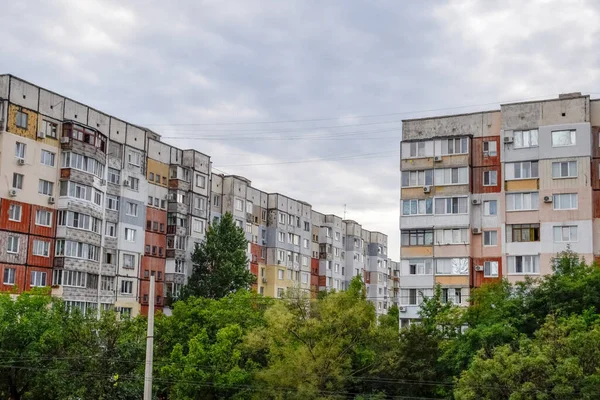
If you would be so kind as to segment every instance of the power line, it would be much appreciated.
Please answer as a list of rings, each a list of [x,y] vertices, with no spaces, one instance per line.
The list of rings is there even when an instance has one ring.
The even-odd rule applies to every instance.
[[[391,151],[388,151],[372,153],[336,156],[325,158],[311,159],[290,161],[267,163],[234,164],[226,165],[220,165],[221,168],[226,167],[236,167],[259,166],[279,165],[288,164],[311,163],[318,162],[328,161],[343,160],[353,160],[365,158],[371,158],[382,154],[395,153],[399,153],[399,150],[395,150]],[[395,155],[391,154],[386,156],[379,156],[382,157],[391,157]]]
[[[150,124],[141,124],[144,126],[153,126],[157,127],[166,126],[215,126],[238,125],[250,125],[271,124],[288,123],[311,122],[330,121],[344,119],[360,119],[381,117],[398,115],[417,114],[428,112],[433,112],[457,109],[503,104],[516,103],[547,98],[557,95],[555,94],[531,97],[524,99],[515,100],[499,101],[466,105],[428,109],[399,112],[353,116],[343,116],[307,119],[280,120],[268,121],[256,121],[234,122],[204,123]],[[600,94],[597,92],[589,92],[589,94]]]

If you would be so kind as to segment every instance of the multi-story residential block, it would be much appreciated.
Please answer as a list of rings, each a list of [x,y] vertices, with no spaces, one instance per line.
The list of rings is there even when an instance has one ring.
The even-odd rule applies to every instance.
[[[418,317],[419,304],[424,296],[430,296],[436,283],[441,286],[443,300],[466,305],[471,288],[480,286],[484,282],[504,277],[513,282],[529,277],[552,273],[552,258],[568,246],[589,261],[600,251],[595,227],[597,203],[594,199],[600,168],[596,162],[598,142],[599,102],[576,93],[561,96],[557,99],[501,105],[501,110],[404,121],[401,149],[401,241],[400,294],[403,323]]]
[[[267,193],[252,186],[250,180],[239,176],[212,174],[210,156],[194,150],[182,150],[163,142],[159,134],[9,75],[0,75],[0,145],[4,150],[0,155],[0,171],[6,183],[0,190],[0,290],[18,292],[38,286],[52,286],[52,294],[63,297],[68,306],[87,313],[113,308],[122,314],[146,314],[152,299],[157,310],[169,311],[169,300],[176,299],[192,270],[191,255],[195,246],[203,241],[209,224],[229,211],[248,239],[248,269],[258,277],[255,289],[264,295],[278,297],[291,288],[315,295],[321,290],[345,290],[354,275],[362,275],[367,283],[369,296],[381,314],[398,300],[392,275],[398,271],[387,257],[387,235],[364,230],[357,222],[313,211],[311,204],[276,193]],[[148,292],[152,275],[156,281],[155,293]]]

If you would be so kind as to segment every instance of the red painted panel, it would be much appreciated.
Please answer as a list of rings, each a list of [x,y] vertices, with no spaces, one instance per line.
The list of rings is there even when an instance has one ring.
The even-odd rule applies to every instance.
[[[150,286],[150,282],[145,280],[141,281],[140,288],[140,294],[139,301],[141,305],[141,314],[147,316],[148,314],[148,306]],[[164,284],[161,282],[155,282],[155,312],[163,309],[164,305]]]
[[[11,199],[6,199],[2,198],[0,206],[0,229],[12,231],[16,232],[27,233],[29,229],[31,210],[31,204],[15,201]],[[8,216],[8,211],[11,204],[16,204],[21,205],[22,209],[21,214],[21,222],[9,221]]]
[[[146,207],[146,218],[147,220],[156,221],[160,224],[161,223],[163,223],[166,228],[167,220],[167,213],[166,211],[157,209],[153,207]]]
[[[149,231],[145,231],[145,245],[144,250],[146,256],[156,257],[165,259],[166,255],[166,235],[157,233],[153,233]],[[150,246],[148,250],[147,246]]]
[[[501,168],[500,164],[495,166],[491,166],[472,168],[472,172],[471,176],[472,182],[472,190],[474,194],[481,193],[497,193],[501,192],[502,179],[501,172]],[[492,186],[484,186],[484,172],[488,171],[496,171],[497,180],[496,181],[496,185]]]
[[[21,293],[26,287],[26,281],[25,276],[26,272],[26,268],[24,265],[20,265],[0,264],[0,291],[6,292],[10,292]],[[15,269],[15,281],[14,285],[4,285],[4,278],[5,268],[11,268]]]
[[[39,267],[29,266],[26,268],[25,279],[25,290],[30,290],[31,288],[31,272],[34,271],[45,272],[46,274],[46,286],[51,286],[52,274],[52,268],[45,268]]]
[[[598,126],[593,126],[591,127],[592,139],[592,157],[595,158],[600,158],[600,127]]]
[[[502,148],[500,146],[500,136],[488,136],[486,137],[475,137],[471,139],[472,143],[472,166],[474,167],[491,166],[500,165],[500,152]],[[496,156],[484,155],[484,142],[488,142],[492,141],[496,142]]]
[[[503,275],[502,258],[500,257],[485,257],[481,258],[473,258],[471,268],[471,287],[479,287],[485,283],[501,280]],[[483,265],[487,261],[494,261],[498,262],[498,277],[496,278],[484,277],[484,271],[475,271],[475,266],[479,265]]]
[[[56,226],[57,210],[46,207],[35,205],[31,205],[30,228],[29,232],[34,235],[49,237],[55,238]],[[38,225],[36,223],[36,218],[37,210],[44,210],[48,211],[52,213],[51,223],[50,227]]]
[[[166,260],[163,258],[144,256],[143,255],[142,260],[140,274],[141,274],[140,279],[149,281],[149,276],[150,278],[152,272],[155,272],[155,280],[157,283],[161,282],[161,286],[164,280]]]
[[[251,243],[251,253],[252,259],[249,261],[256,263],[265,263],[265,259],[263,256],[263,246],[253,243]]]
[[[54,240],[47,237],[36,236],[30,235],[28,241],[28,247],[27,264],[29,265],[50,268],[52,268],[53,264],[54,254]],[[38,240],[50,243],[49,252],[49,256],[47,257],[36,255],[33,254],[33,246],[34,240]]]
[[[258,263],[251,263],[250,265],[250,269],[251,273],[258,277],[258,272],[259,268],[258,267]]]

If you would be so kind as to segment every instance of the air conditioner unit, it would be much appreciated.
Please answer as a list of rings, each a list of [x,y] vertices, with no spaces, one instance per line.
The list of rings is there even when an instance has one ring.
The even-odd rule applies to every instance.
[[[545,203],[552,203],[553,201],[553,200],[552,196],[545,196],[544,199],[543,199]]]
[[[434,160],[436,162],[441,162],[442,160],[442,156],[438,156],[440,155],[436,156],[435,155]]]
[[[21,165],[25,165],[25,160],[21,158],[17,159],[17,164],[23,166]]]
[[[267,283],[267,278],[265,277],[263,277],[262,280],[263,283]]]
[[[44,139],[46,135],[45,136],[45,132],[41,131],[40,130],[37,134],[37,137],[43,139]]]
[[[101,179],[100,181],[100,185],[103,186],[107,185],[106,184],[106,180],[105,179]]]
[[[513,143],[513,138],[511,137],[504,137],[504,143],[507,144]]]
[[[11,197],[15,197],[17,194],[17,190],[13,189],[9,190],[9,196]]]
[[[473,234],[481,234],[481,229],[479,228],[473,228],[472,231]]]
[[[399,306],[399,311],[404,313],[405,312],[407,311],[407,307],[405,306]]]
[[[70,142],[70,138],[68,137],[61,137],[60,142],[62,144],[68,144]]]
[[[426,193],[430,193],[431,191],[431,186],[424,186],[423,188],[423,192]]]
[[[55,204],[55,197],[52,197],[52,196],[48,198],[48,204]]]
[[[473,205],[477,205],[481,204],[481,200],[479,199],[472,199],[472,203]]]
[[[123,182],[123,186],[128,187],[129,187],[129,182],[128,180],[124,180]]]
[[[474,267],[475,271],[476,271],[480,272],[484,270],[484,267],[481,265],[477,265]]]

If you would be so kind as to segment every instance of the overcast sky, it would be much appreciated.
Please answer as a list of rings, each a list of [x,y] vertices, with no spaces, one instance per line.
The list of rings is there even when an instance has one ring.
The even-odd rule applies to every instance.
[[[357,220],[365,229],[378,230],[389,235],[390,256],[399,258],[399,149],[401,119],[497,108],[497,103],[553,96],[563,92],[600,93],[600,1],[374,1],[272,0],[159,1],[57,0],[48,2],[21,0],[2,3],[0,34],[0,73],[10,73],[121,118],[153,129],[175,146],[195,149],[211,155],[215,168],[248,177],[259,190],[281,193],[310,203],[316,211],[341,215],[347,203],[347,218]],[[302,120],[316,121],[225,125],[231,123]]]

